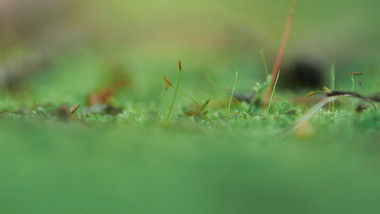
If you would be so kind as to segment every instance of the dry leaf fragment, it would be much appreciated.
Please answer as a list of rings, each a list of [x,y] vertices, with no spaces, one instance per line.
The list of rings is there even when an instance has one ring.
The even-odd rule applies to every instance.
[[[106,87],[108,88],[105,88],[99,92],[91,95],[88,98],[88,103],[91,107],[92,106],[96,104],[108,104],[110,100],[110,99],[114,94],[114,88],[110,87]]]

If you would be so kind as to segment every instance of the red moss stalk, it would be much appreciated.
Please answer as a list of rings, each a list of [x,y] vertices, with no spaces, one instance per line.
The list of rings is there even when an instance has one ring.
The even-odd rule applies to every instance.
[[[289,12],[286,24],[282,41],[280,48],[279,48],[277,56],[275,62],[273,66],[272,73],[271,84],[269,88],[268,88],[266,92],[266,96],[264,104],[264,107],[266,107],[272,93],[273,88],[277,78],[283,59],[286,49],[289,38],[290,33],[294,15],[296,9],[297,1],[298,0],[293,0],[292,7],[291,5],[291,9]]]

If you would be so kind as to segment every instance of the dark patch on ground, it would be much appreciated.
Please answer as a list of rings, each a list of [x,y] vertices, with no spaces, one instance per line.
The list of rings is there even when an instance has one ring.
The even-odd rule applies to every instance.
[[[281,73],[281,80],[279,83],[279,87],[287,88],[292,89],[299,89],[304,88],[313,89],[322,87],[324,82],[325,76],[324,66],[320,64],[314,60],[298,58],[287,66],[285,65]]]

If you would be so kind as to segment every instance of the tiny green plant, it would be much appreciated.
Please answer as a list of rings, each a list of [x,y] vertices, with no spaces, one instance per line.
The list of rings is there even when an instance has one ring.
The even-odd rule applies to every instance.
[[[222,87],[218,87],[216,83],[211,76],[207,69],[202,69],[206,76],[209,82],[212,86],[219,97],[222,97],[223,96],[221,92],[223,90]]]
[[[330,70],[331,74],[331,90],[335,90],[335,63],[334,61]]]
[[[271,93],[270,100],[269,98],[269,103],[266,109],[266,114],[268,114],[271,106],[272,102],[276,87],[277,83],[279,79],[280,74],[280,70],[277,75],[276,80],[274,84],[273,89]]]
[[[269,73],[269,72],[266,60],[262,46],[260,46],[260,52],[263,62],[266,74],[266,80],[263,84],[257,83],[255,87],[253,87],[253,90],[255,94],[251,102],[248,110],[248,114],[251,114],[253,109],[256,102],[260,96],[262,92],[262,91],[266,90],[269,86],[271,81],[271,76]]]
[[[262,60],[264,64],[265,71],[267,76],[270,76],[269,70],[267,64],[266,57],[265,59],[264,51],[262,45],[260,45],[260,52],[262,59]]]
[[[192,97],[186,93],[181,90],[179,90],[179,94],[180,93],[184,96],[191,100],[196,106],[196,110],[198,114],[208,121],[212,121],[205,115],[207,114],[202,113],[203,109],[206,108],[209,103],[210,100],[206,101],[207,102],[203,105],[200,105],[199,102],[198,102]]]
[[[162,101],[165,97],[167,93],[169,86],[172,86],[172,84],[165,75],[164,78],[164,79],[166,83],[165,90],[163,94],[158,101],[153,107],[151,111],[154,111],[157,107]]]
[[[202,105],[198,102],[192,97],[188,94],[179,89],[178,88],[178,92],[184,96],[192,101],[196,106],[196,113],[201,116],[208,121],[211,121],[206,115],[205,113],[202,113],[209,103],[210,101],[210,99],[208,100]],[[172,84],[166,76],[164,76],[164,80],[166,81],[165,93],[163,95],[160,99],[159,101],[155,106],[155,107],[162,101],[163,97],[165,97],[167,91],[170,85],[172,88],[173,86]],[[154,109],[153,107],[152,112]]]
[[[179,69],[179,74],[176,86],[176,88],[172,103],[170,108],[169,111],[167,119],[169,120],[170,118],[173,107],[178,93],[180,80],[181,80],[182,70],[182,64],[180,59],[179,61],[179,65],[178,63]]]
[[[234,100],[239,106],[243,111],[245,114],[249,114],[248,113],[244,107],[239,101],[239,100],[234,97],[233,98]]]
[[[335,62],[333,62],[330,73],[331,73],[331,90],[334,91],[335,89]],[[336,102],[332,101],[330,107],[331,111],[333,112],[335,107],[335,103]]]
[[[237,70],[235,77],[234,85],[233,86],[230,97],[227,108],[227,117],[229,117],[231,105],[233,98],[235,89],[237,84],[238,76],[238,72]]]

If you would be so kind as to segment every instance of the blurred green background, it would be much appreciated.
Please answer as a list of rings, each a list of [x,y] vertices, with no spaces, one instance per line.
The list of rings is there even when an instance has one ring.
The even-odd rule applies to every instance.
[[[27,58],[36,53],[53,63],[67,63],[67,57],[89,61],[89,66],[81,65],[89,77],[93,73],[91,65],[98,63],[103,69],[111,64],[118,64],[130,71],[136,80],[135,88],[143,92],[147,85],[159,87],[162,83],[158,81],[164,75],[170,76],[177,63],[178,59],[182,60],[187,72],[197,81],[208,84],[203,75],[196,76],[208,69],[223,84],[232,84],[227,82],[239,70],[241,78],[239,86],[242,91],[250,92],[254,83],[265,79],[263,64],[260,57],[259,48],[262,44],[270,69],[274,61],[282,36],[291,1],[252,0],[248,1],[216,1],[212,0],[192,1],[123,1],[111,0],[106,2],[98,0],[78,1],[40,0],[31,2],[27,0],[5,0],[0,3],[0,22],[2,26],[0,34],[0,43],[3,48],[0,57],[5,62],[18,55]],[[380,6],[379,1],[374,0],[354,1],[323,0],[319,1],[299,1],[287,50],[282,69],[283,79],[293,79],[292,70],[297,63],[307,62],[325,76],[334,61],[336,63],[337,81],[341,81],[347,73],[354,71],[365,72],[369,80],[377,79],[376,71],[379,67],[380,31],[380,23],[377,10]],[[75,66],[67,68],[65,72],[73,71],[74,78],[79,72]],[[295,85],[285,83],[280,80],[280,85]],[[327,85],[325,78],[322,84]],[[376,81],[369,87],[380,82]],[[310,75],[306,71],[304,76]]]
[[[178,120],[171,122],[161,120],[147,113],[165,90],[164,74],[174,83],[178,73],[178,59],[182,59],[183,69],[181,89],[195,97],[198,101],[225,99],[210,83],[205,74],[209,73],[219,88],[233,85],[236,70],[240,73],[236,91],[250,93],[254,84],[265,81],[265,73],[259,50],[262,44],[270,68],[275,58],[282,36],[290,2],[285,0],[196,0],[190,1],[158,0],[110,0],[106,1],[96,0],[0,0],[0,213],[286,213],[378,213],[380,206],[379,166],[380,114],[370,110],[357,115],[350,104],[334,112],[322,111],[310,121],[314,131],[312,137],[302,136],[283,137],[284,132],[293,126],[298,117],[290,115],[272,115],[268,118],[253,117],[246,120],[239,118],[208,124],[182,117],[182,108],[192,104],[185,96],[179,96],[173,114]],[[357,92],[370,95],[379,91],[380,47],[380,4],[378,0],[347,1],[335,0],[299,0],[280,80],[279,98],[290,102],[292,96],[302,96],[320,86],[288,92],[295,84],[290,73],[297,62],[306,62],[329,78],[331,64],[335,61],[338,87],[350,72],[362,72],[363,87],[356,87]],[[130,79],[130,85],[111,98],[111,104],[124,109],[118,116],[96,114],[81,118],[86,121],[59,122],[53,113],[61,103],[82,104],[76,115],[87,105],[88,95],[102,89],[115,79]],[[157,110],[165,116],[172,100],[166,98]],[[302,104],[285,103],[302,115],[306,107]],[[351,90],[351,81],[347,80],[343,89]],[[320,84],[330,86],[329,79],[325,77]],[[224,109],[209,113],[216,115]]]

